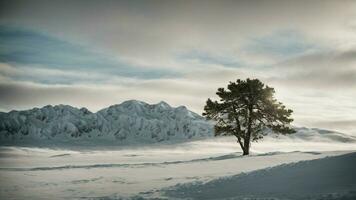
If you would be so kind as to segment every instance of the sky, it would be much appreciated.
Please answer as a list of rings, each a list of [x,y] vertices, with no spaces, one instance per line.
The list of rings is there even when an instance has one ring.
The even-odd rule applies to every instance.
[[[324,1],[235,1],[231,0],[211,1],[180,1],[176,0],[148,1],[94,1],[90,0],[62,1],[34,1],[0,0],[0,110],[5,112],[40,107],[50,104],[68,104],[78,107],[86,107],[92,111],[97,111],[107,106],[120,103],[126,100],[135,99],[151,103],[165,101],[173,106],[185,105],[191,110],[201,114],[207,98],[216,98],[215,91],[220,87],[225,87],[231,81],[248,78],[258,78],[276,90],[276,98],[294,111],[294,125],[300,126],[326,128],[356,135],[356,1],[346,0]]]

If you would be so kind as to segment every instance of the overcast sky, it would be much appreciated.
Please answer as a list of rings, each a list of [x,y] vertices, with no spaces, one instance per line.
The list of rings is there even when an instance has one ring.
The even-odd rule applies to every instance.
[[[136,99],[152,103],[156,103],[162,100],[174,106],[185,105],[190,109],[200,114],[207,98],[214,97],[218,87],[225,87],[229,81],[247,78],[258,78],[276,89],[276,97],[288,107],[294,110],[295,125],[302,126],[326,128],[356,134],[356,1],[226,1],[78,1],[10,1],[0,1],[0,110],[6,111],[41,107],[48,104],[68,104],[78,107],[86,107],[93,111],[131,99]]]

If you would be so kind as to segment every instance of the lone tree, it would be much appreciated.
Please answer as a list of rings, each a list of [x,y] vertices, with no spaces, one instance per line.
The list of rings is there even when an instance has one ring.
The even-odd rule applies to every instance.
[[[293,111],[285,107],[282,103],[277,101],[274,97],[274,89],[265,85],[259,79],[251,79],[241,80],[239,79],[235,82],[230,82],[226,89],[220,87],[216,93],[219,97],[221,101],[213,101],[209,98],[206,103],[203,114],[207,119],[216,121],[215,127],[215,136],[220,135],[235,135],[238,143],[243,151],[243,155],[248,155],[251,144],[251,140],[256,141],[262,138],[270,130],[276,133],[285,134],[290,134],[296,131],[290,127],[290,123],[294,120],[290,116]]]

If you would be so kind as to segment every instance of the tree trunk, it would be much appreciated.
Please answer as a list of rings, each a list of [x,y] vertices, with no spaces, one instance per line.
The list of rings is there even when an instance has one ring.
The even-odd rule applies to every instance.
[[[238,138],[237,143],[239,143],[241,148],[243,152],[243,155],[249,155],[250,142],[246,142],[246,140],[242,142],[241,140],[242,139],[237,136],[236,137]]]
[[[253,109],[252,105],[249,106],[248,119],[248,123],[247,132],[244,139],[244,142],[243,155],[249,155],[250,144],[251,136],[252,117],[251,114],[252,116],[252,109]]]
[[[248,149],[244,149],[243,152],[243,156],[248,155],[249,155],[249,150]]]
[[[243,156],[244,155],[249,155],[250,146],[251,134],[251,130],[250,126],[251,128],[250,123],[248,129],[248,130],[245,137],[244,142]]]
[[[250,143],[249,141],[246,141],[243,149],[243,157],[245,155],[249,155]]]

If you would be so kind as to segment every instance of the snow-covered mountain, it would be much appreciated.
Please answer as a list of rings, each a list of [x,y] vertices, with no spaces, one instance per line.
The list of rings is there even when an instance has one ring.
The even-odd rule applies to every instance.
[[[56,141],[60,142],[83,141],[88,142],[93,141],[98,142],[102,141],[134,143],[141,142],[145,142],[150,143],[171,140],[181,140],[195,138],[199,138],[213,135],[213,130],[212,125],[199,115],[190,111],[184,106],[174,108],[164,102],[152,105],[144,102],[133,100],[129,100],[117,105],[114,105],[94,113],[85,108],[80,109],[66,105],[48,106],[22,111],[12,111],[8,113],[0,113],[0,138],[2,143],[29,141]]]

